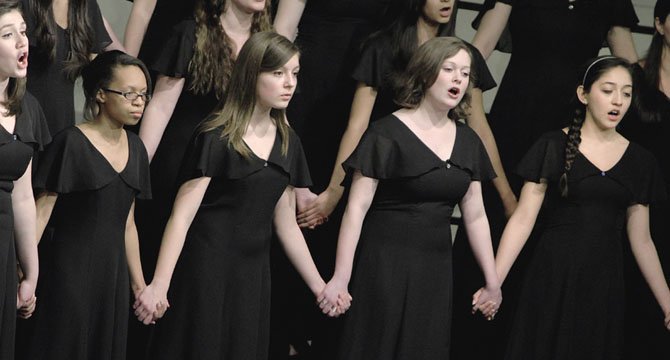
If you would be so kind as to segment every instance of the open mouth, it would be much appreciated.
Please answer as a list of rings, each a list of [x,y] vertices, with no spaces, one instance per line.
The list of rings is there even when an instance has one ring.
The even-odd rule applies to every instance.
[[[451,7],[444,7],[439,10],[441,16],[445,17],[449,16],[451,11]]]
[[[448,89],[448,93],[452,95],[453,96],[458,96],[460,93],[460,89],[456,87],[453,87]]]
[[[17,59],[19,66],[23,68],[27,67],[28,63],[28,52],[22,52],[21,54],[20,52],[18,59]]]

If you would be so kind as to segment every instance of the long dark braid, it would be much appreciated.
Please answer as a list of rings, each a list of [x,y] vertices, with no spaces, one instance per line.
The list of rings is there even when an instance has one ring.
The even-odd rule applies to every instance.
[[[584,112],[580,109],[575,111],[575,116],[569,127],[567,135],[567,140],[565,150],[565,154],[564,171],[559,181],[559,188],[563,197],[567,197],[568,193],[568,181],[567,176],[570,171],[576,157],[579,151],[578,149],[581,142],[581,128],[585,118]]]

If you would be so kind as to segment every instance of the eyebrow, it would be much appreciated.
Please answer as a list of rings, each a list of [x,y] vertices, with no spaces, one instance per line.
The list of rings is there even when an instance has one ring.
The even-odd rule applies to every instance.
[[[1,26],[0,29],[1,30],[7,27],[10,27],[14,25],[15,24],[8,24]],[[27,25],[26,24],[25,22],[21,22],[19,25],[19,27]]]
[[[613,82],[604,82],[603,85],[614,85],[614,86],[618,85],[617,83]],[[634,87],[630,84],[625,84],[627,85],[623,85],[623,87]]]

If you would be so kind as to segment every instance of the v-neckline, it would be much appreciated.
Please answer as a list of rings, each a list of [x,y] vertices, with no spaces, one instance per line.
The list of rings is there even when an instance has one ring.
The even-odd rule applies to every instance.
[[[586,160],[586,162],[589,164],[594,168],[596,169],[602,174],[608,173],[615,169],[622,161],[627,154],[630,148],[631,144],[631,142],[629,141],[624,151],[615,163],[608,169],[604,170],[595,165],[585,154],[580,151],[577,152]]]
[[[124,165],[121,171],[116,170],[109,160],[105,157],[103,153],[97,148],[80,128],[76,126],[74,126],[77,130],[83,137],[85,140],[104,161],[107,165],[109,167],[118,175],[122,174],[127,169],[131,159],[130,142],[127,131],[123,130],[127,140],[128,152],[128,156]]]
[[[459,133],[458,124],[454,123],[455,129],[454,143],[452,145],[449,158],[443,159],[431,148],[422,140],[399,118],[396,115],[392,114],[396,121],[401,124],[402,128],[406,129],[407,132],[410,133],[413,138],[434,157],[443,162],[449,162],[454,156],[454,152],[456,149],[457,141],[458,143]]]
[[[242,140],[245,145],[249,150],[251,154],[258,159],[263,161],[266,162],[270,159],[275,149],[277,140],[279,136],[278,135],[278,128],[275,132],[272,146],[269,153],[268,154],[267,159],[261,157],[249,146],[247,142],[243,139]]]

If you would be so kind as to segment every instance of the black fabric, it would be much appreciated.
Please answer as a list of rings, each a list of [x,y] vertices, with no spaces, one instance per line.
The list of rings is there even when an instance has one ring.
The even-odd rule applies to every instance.
[[[626,300],[625,353],[627,359],[644,358],[670,358],[670,350],[666,346],[670,341],[670,334],[662,324],[662,314],[658,309],[658,303],[642,275],[629,247],[626,246]],[[655,85],[646,84],[641,67],[636,66],[635,93],[634,98],[642,100],[639,108],[631,106],[619,129],[623,135],[647,149],[658,159],[665,183],[666,191],[670,191],[670,123],[670,99]],[[670,202],[666,201],[650,205],[650,226],[651,234],[665,274],[666,281],[670,282],[670,229],[668,222],[670,218]]]
[[[370,119],[375,120],[387,115],[400,108],[394,101],[395,95],[392,85],[391,77],[393,76],[392,41],[391,37],[387,34],[380,34],[367,41],[363,50],[359,61],[351,76],[357,81],[374,88],[377,92],[375,103]],[[473,56],[472,72],[474,77],[473,87],[485,91],[495,87],[496,83],[489,70],[485,60],[479,51],[469,43],[465,42]]]
[[[247,359],[266,360],[268,356],[270,322],[270,269],[269,256],[274,209],[281,195],[290,184],[308,186],[311,181],[304,165],[306,161],[298,140],[292,132],[287,157],[280,156],[280,141],[276,140],[267,162],[255,156],[245,159],[228,145],[227,138],[221,138],[219,128],[199,135],[186,161],[195,161],[182,167],[192,176],[211,175],[210,183],[187,233],[184,245],[172,277],[168,297],[171,307],[161,321],[157,322],[149,353],[151,359]]]
[[[26,94],[22,101],[20,114],[16,116],[14,130],[10,133],[4,127],[0,126],[0,268],[0,359],[14,359],[16,312],[16,291],[17,287],[16,256],[14,233],[14,218],[11,195],[14,187],[13,181],[17,180],[25,173],[35,151],[40,149],[51,140],[40,106],[30,94]]]
[[[466,193],[472,181],[490,179],[494,174],[483,147],[476,134],[464,124],[456,126],[456,138],[450,161],[443,161],[422,142],[410,129],[393,115],[379,120],[371,125],[366,136],[343,166],[350,173],[356,171],[379,180],[372,203],[365,217],[355,259],[355,266],[349,288],[354,300],[345,318],[339,355],[339,359],[443,359],[449,356],[452,287],[451,282],[452,261],[450,220],[454,207]]]
[[[27,89],[37,98],[45,113],[50,132],[53,136],[62,130],[75,124],[74,97],[74,82],[67,78],[64,71],[64,65],[70,51],[69,29],[64,29],[56,24],[56,57],[52,63],[45,54],[50,53],[45,49],[37,49],[37,40],[33,31],[36,27],[37,22],[42,20],[34,18],[32,9],[28,0],[21,0],[22,7],[30,44],[30,59],[28,72]],[[93,43],[92,53],[100,53],[112,42],[104,26],[103,19],[97,1],[87,1],[87,16],[91,26]]]
[[[564,165],[562,159],[544,158],[545,149],[564,149],[567,136],[561,131],[555,131],[540,138],[519,165],[519,172],[528,182],[541,178],[548,178],[548,187],[538,221],[541,225],[540,235],[529,266],[526,270],[518,307],[509,338],[505,359],[623,359],[624,290],[622,232],[625,226],[627,208],[632,204],[662,201],[666,196],[653,156],[635,143],[630,143],[620,160],[610,169],[599,169],[579,152],[568,175],[568,198],[561,197],[557,182],[552,179],[554,173]]]

